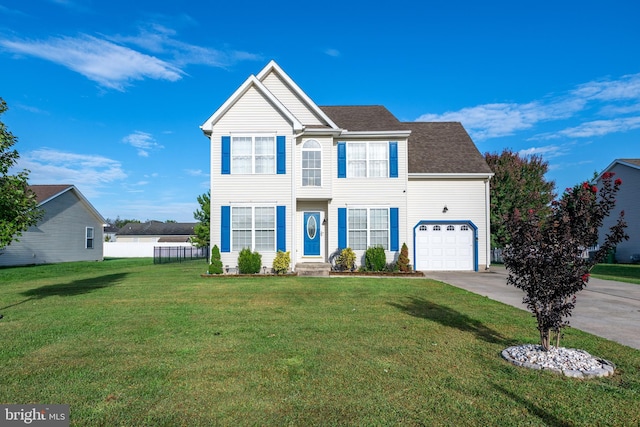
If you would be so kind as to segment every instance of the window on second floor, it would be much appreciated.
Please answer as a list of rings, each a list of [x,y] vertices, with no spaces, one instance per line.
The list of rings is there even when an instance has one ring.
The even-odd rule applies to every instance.
[[[398,143],[393,141],[388,142],[374,141],[368,141],[356,142],[350,141],[348,142],[338,142],[337,146],[338,160],[338,178],[398,178]]]
[[[360,142],[356,143],[347,143],[347,177],[351,178],[368,177],[388,177],[388,143],[384,142]]]
[[[316,186],[318,187],[322,185],[321,176],[322,157],[321,146],[316,140],[308,140],[303,144],[302,151],[302,186]]]
[[[231,170],[233,174],[276,174],[276,142],[274,136],[233,136],[231,139]]]

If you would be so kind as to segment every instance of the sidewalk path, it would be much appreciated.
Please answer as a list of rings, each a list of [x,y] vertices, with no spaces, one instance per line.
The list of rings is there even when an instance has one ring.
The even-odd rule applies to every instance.
[[[577,303],[572,315],[569,319],[571,327],[605,338],[636,349],[640,349],[640,285],[598,279],[591,277],[586,288],[577,294]],[[515,287],[506,285],[507,273],[504,266],[491,266],[490,272],[424,272],[425,277],[444,282],[449,284],[509,305],[528,311],[522,301],[524,293]]]

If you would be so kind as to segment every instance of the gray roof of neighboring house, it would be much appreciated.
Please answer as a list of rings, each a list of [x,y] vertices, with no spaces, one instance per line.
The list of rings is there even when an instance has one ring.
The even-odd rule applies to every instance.
[[[45,203],[71,190],[84,204],[88,210],[92,212],[95,217],[101,222],[106,221],[99,212],[95,208],[74,185],[64,184],[59,184],[55,185],[28,185],[29,189],[35,194],[38,206],[42,206]]]
[[[617,159],[623,162],[624,162],[632,164],[639,166],[640,166],[640,159]]]
[[[67,190],[74,186],[65,184],[63,185],[30,185],[29,188],[35,193],[36,199],[39,204]]]
[[[320,107],[339,127],[351,131],[385,131],[412,130],[408,140],[408,173],[442,173],[461,174],[470,173],[491,174],[492,171],[460,122],[401,122],[383,106],[374,106],[324,106]]]
[[[154,235],[177,236],[188,236],[194,234],[194,226],[198,223],[166,223],[158,221],[151,221],[144,223],[128,223],[122,227],[120,229],[116,234],[120,236],[129,235]]]

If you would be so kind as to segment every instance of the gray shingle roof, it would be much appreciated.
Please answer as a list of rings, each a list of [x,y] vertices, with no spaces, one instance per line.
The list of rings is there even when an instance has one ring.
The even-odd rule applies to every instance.
[[[320,107],[338,126],[349,131],[387,131],[412,130],[408,142],[409,146],[408,173],[477,173],[488,174],[492,172],[481,154],[460,122],[401,122],[383,106],[375,106],[324,106]]]
[[[408,173],[492,173],[490,168],[464,128],[460,122],[403,122],[406,128],[412,130],[409,140]]]
[[[323,106],[319,107],[338,126],[349,131],[378,131],[401,130],[402,127],[396,117],[383,106],[377,105],[371,106]]]
[[[120,228],[116,235],[146,235],[185,236],[194,235],[194,226],[198,223],[165,223],[157,221],[151,221],[144,223],[129,223]]]

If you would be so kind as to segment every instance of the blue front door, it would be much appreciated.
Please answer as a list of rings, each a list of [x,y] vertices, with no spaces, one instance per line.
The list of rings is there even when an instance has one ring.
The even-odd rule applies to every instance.
[[[320,212],[304,212],[304,256],[320,256]]]

